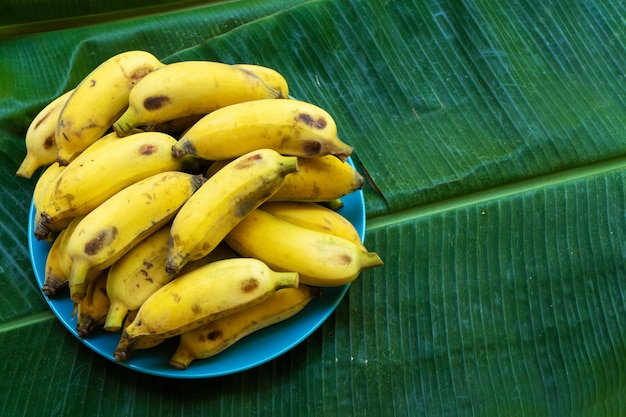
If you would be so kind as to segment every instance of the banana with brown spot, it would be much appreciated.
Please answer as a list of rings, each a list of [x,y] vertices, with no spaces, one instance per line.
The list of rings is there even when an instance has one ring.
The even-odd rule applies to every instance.
[[[203,117],[184,134],[173,148],[174,156],[181,157],[189,154],[207,160],[222,160],[236,157],[255,149],[270,148],[282,154],[305,157],[317,157],[325,155],[335,155],[344,162],[354,149],[339,139],[337,135],[337,126],[330,114],[323,109],[310,103],[296,100],[258,100],[236,104],[219,109]]]
[[[166,265],[171,223],[168,223],[136,245],[109,268],[107,280],[107,291],[111,304],[104,325],[104,330],[111,331],[118,331],[122,328],[124,319],[130,311],[137,310],[150,295],[176,277],[166,272]],[[226,245],[222,244],[208,256],[186,265],[180,273],[185,273],[212,261],[238,256],[235,252]]]
[[[92,143],[105,134],[112,124],[124,111],[128,107],[129,93],[139,81],[148,74],[164,65],[155,56],[145,51],[128,51],[116,55],[104,61],[84,78],[75,89],[62,110],[56,127],[55,138],[57,149],[57,161],[62,165],[66,165]]]
[[[179,369],[186,369],[195,360],[208,358],[217,355],[248,335],[292,317],[304,309],[309,302],[321,294],[321,288],[301,284],[296,288],[286,288],[280,289],[263,302],[236,313],[221,318],[181,334],[178,347],[170,359],[170,365]]]
[[[124,329],[114,355],[116,361],[124,361],[133,344],[142,337],[172,337],[227,315],[232,314],[258,304],[267,299],[279,289],[297,287],[299,283],[298,274],[294,272],[275,272],[259,260],[250,258],[233,258],[210,263],[178,277],[155,292],[142,304],[133,322]]]
[[[177,140],[162,132],[141,132],[128,137],[109,141],[101,145],[99,140],[91,146],[89,151],[83,153],[70,163],[56,179],[51,192],[46,194],[39,204],[40,215],[37,219],[37,230],[45,230],[46,226],[64,219],[86,214],[95,208],[122,189],[140,180],[161,172],[179,170],[183,163],[171,156],[171,147]],[[91,150],[96,145],[97,149]]]
[[[55,190],[54,186],[61,173],[68,166],[60,166],[57,161],[47,167],[37,181],[33,195],[33,201],[35,208],[35,218],[34,235],[39,240],[47,240],[51,238],[51,233],[63,229],[68,225],[72,218],[66,217],[57,221],[45,223],[42,219],[42,208],[46,201],[50,200]],[[99,139],[83,151],[81,155],[86,155],[119,138],[113,131]]]
[[[273,201],[294,201],[327,202],[338,199],[362,188],[364,183],[364,177],[348,163],[344,162],[332,155],[328,155],[317,158],[299,158],[300,171],[288,177],[277,192],[269,199]]]
[[[18,169],[16,175],[26,178],[30,178],[37,168],[50,165],[56,161],[57,155],[57,148],[55,138],[55,134],[59,116],[65,104],[74,90],[70,90],[54,99],[41,110],[35,117],[30,124],[25,135],[26,155]]]
[[[207,256],[221,241],[224,237],[240,220],[270,197],[281,185],[285,177],[298,170],[297,158],[281,155],[271,149],[260,149],[243,155],[226,165],[204,183],[200,189],[188,200],[177,214],[171,228],[171,235],[166,268],[169,273],[176,274],[187,262]]]
[[[152,125],[196,114],[206,114],[223,107],[250,100],[282,98],[281,94],[267,85],[261,78],[236,66],[212,61],[184,61],[169,64],[143,78],[132,90],[129,97],[129,107],[114,124],[113,128],[121,136],[127,135],[133,128]]]
[[[338,286],[348,284],[356,278],[362,270],[379,266],[384,264],[378,254],[362,249],[361,246],[341,237],[300,226],[279,218],[261,209],[256,209],[235,226],[225,238],[226,243],[241,255],[259,259],[275,270],[298,271],[302,283],[321,287]]]
[[[86,278],[90,271],[102,270],[110,266],[139,242],[157,230],[172,219],[181,207],[204,181],[203,177],[177,171],[166,171],[141,180],[127,187],[115,194],[85,216],[69,239],[67,249],[72,262],[69,279],[70,295],[73,301],[78,302],[84,295]]]

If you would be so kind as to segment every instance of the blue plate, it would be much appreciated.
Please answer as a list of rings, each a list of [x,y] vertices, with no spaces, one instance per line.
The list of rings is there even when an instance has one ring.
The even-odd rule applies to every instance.
[[[117,364],[143,373],[165,377],[185,379],[214,377],[235,373],[258,366],[271,360],[290,350],[304,340],[320,326],[334,311],[348,290],[349,285],[324,289],[322,296],[312,301],[299,313],[291,318],[251,334],[212,358],[194,360],[186,370],[175,369],[169,365],[169,360],[176,348],[178,341],[172,340],[150,349],[133,351],[126,362],[115,362],[113,354],[120,337],[120,332],[111,333],[98,328],[87,338],[80,337],[76,330],[76,319],[72,317],[74,306],[69,297],[69,290],[60,291],[54,298],[49,298],[42,294],[57,317],[74,336],[84,344],[99,354]],[[28,227],[28,241],[31,260],[37,282],[41,288],[45,278],[45,263],[51,243],[36,240],[34,236],[34,224],[35,208],[31,202]],[[359,190],[342,198],[344,206],[338,211],[354,225],[363,241],[365,232],[365,209],[363,192]],[[353,166],[352,160],[347,161]]]

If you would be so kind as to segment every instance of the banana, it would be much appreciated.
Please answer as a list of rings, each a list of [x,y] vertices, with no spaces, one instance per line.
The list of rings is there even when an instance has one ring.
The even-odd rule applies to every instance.
[[[144,301],[155,291],[170,281],[174,277],[165,271],[165,262],[168,249],[170,222],[151,235],[144,239],[132,248],[109,268],[106,288],[111,304],[103,328],[108,331],[119,331],[128,312],[139,308]]]
[[[301,284],[296,288],[286,288],[280,289],[263,302],[236,313],[221,318],[194,329],[181,334],[178,347],[170,359],[170,365],[179,369],[186,369],[193,360],[212,357],[228,348],[246,336],[267,327],[290,318],[302,310],[311,300],[320,295],[321,288]]]
[[[222,63],[206,61],[183,61],[169,64],[143,78],[132,90],[129,97],[129,107],[113,125],[114,130],[122,137],[135,127],[152,125],[195,114],[207,114],[219,108],[244,101],[281,98],[280,93],[267,85],[262,79],[251,73],[235,66]]]
[[[171,223],[168,223],[136,245],[109,268],[106,288],[111,304],[103,328],[108,331],[119,331],[123,325],[124,319],[130,311],[137,310],[150,295],[174,278],[174,275],[168,274],[165,268],[167,257]],[[186,273],[209,262],[238,256],[227,245],[222,244],[208,256],[188,264],[182,269],[181,273]]]
[[[79,336],[84,338],[90,335],[94,328],[103,324],[110,306],[110,301],[106,291],[107,271],[102,271],[88,284],[85,296],[76,305],[77,322],[76,329]]]
[[[33,195],[33,200],[35,207],[35,224],[34,231],[35,237],[39,240],[49,240],[51,237],[51,232],[58,231],[65,228],[72,219],[70,218],[64,218],[52,223],[46,223],[40,221],[42,212],[41,208],[45,201],[49,200],[54,189],[51,185],[55,183],[63,170],[67,167],[59,165],[58,162],[54,162],[46,168],[36,183]],[[85,155],[95,150],[112,141],[120,138],[113,132],[102,137],[95,142],[82,152]]]
[[[177,140],[166,134],[158,132],[142,132],[122,139],[112,140],[103,144],[97,143],[97,149],[83,153],[70,163],[54,183],[53,189],[40,204],[41,216],[35,220],[40,223],[37,229],[44,229],[47,224],[53,223],[65,218],[86,214],[98,206],[114,194],[137,181],[161,172],[180,170],[182,161],[172,158],[170,148]]]
[[[62,229],[54,240],[50,248],[46,259],[44,283],[43,282],[42,290],[48,298],[55,296],[58,290],[68,284],[68,276],[64,271],[61,265],[60,257],[61,249],[61,243],[66,232],[66,229]]]
[[[70,90],[53,100],[40,111],[32,121],[27,130],[25,137],[26,151],[26,155],[18,169],[16,175],[26,178],[31,178],[36,169],[42,166],[48,166],[55,162],[57,157],[57,148],[55,140],[55,133],[58,120],[62,109],[65,104],[74,90]]]
[[[51,240],[52,237],[51,232],[63,229],[69,224],[70,219],[65,219],[61,221],[47,224],[41,222],[42,207],[47,199],[49,199],[53,189],[53,185],[66,166],[60,166],[56,161],[45,169],[37,181],[33,193],[33,203],[35,208],[34,223],[34,234],[37,240]]]
[[[366,249],[358,232],[352,223],[339,213],[333,210],[319,204],[310,202],[278,202],[268,201],[258,208],[269,213],[281,219],[306,228],[326,233],[346,239],[357,245],[364,250]]]
[[[345,285],[354,280],[362,270],[384,264],[377,253],[364,250],[358,245],[346,239],[303,227],[281,219],[261,209],[256,209],[239,222],[228,234],[225,238],[226,243],[242,256],[257,258],[276,270],[297,271],[300,275],[300,281],[305,284],[323,287]]]
[[[136,182],[117,193],[86,215],[80,222],[68,241],[67,250],[72,262],[69,278],[70,295],[73,301],[78,302],[84,295],[86,277],[89,272],[102,270],[110,266],[139,242],[171,220],[183,204],[203,182],[203,176],[196,176],[178,171],[166,171]]]
[[[264,66],[252,64],[235,64],[235,66],[242,69],[250,72],[262,79],[270,87],[279,92],[282,98],[289,98],[289,89],[287,81],[281,73],[271,68]]]
[[[336,123],[328,112],[310,103],[290,99],[288,100],[256,100],[231,105],[211,112],[194,124],[179,140],[172,150],[176,157],[190,154],[206,160],[222,160],[236,157],[258,148],[271,148],[282,154],[306,157],[314,157],[333,154],[344,162],[354,149],[340,140],[337,136]]]
[[[104,61],[81,81],[67,101],[60,114],[55,134],[55,139],[57,147],[57,161],[62,165],[66,165],[98,138],[102,137],[112,124],[128,106],[129,92],[143,77],[164,65],[153,55],[145,51],[128,51],[116,55]]]
[[[170,274],[175,274],[189,261],[201,258],[209,254],[218,244],[235,224],[265,200],[278,189],[284,177],[298,169],[296,157],[283,156],[269,149],[261,149],[246,154],[234,160],[206,181],[200,189],[188,200],[177,214],[172,224],[166,268]]]
[[[299,158],[300,171],[287,177],[279,190],[270,197],[270,201],[303,201],[318,202],[335,200],[362,188],[364,183],[364,178],[348,162],[343,162],[334,156],[328,155],[317,158]]]
[[[123,330],[117,347],[114,352],[114,356],[117,361],[124,361],[134,342],[144,336],[172,337],[221,317],[232,314],[262,302],[279,289],[299,286],[298,274],[294,272],[274,272],[259,260],[250,258],[233,258],[210,263],[173,280],[152,294],[141,306],[134,321]]]

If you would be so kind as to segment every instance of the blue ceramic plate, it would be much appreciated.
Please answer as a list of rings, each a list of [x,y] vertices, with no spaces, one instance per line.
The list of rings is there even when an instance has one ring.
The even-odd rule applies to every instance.
[[[324,289],[322,296],[312,301],[299,313],[291,318],[259,331],[246,337],[219,354],[211,358],[193,361],[186,370],[175,369],[169,365],[169,360],[176,348],[176,340],[172,340],[150,349],[133,351],[126,362],[115,362],[113,354],[119,340],[120,332],[110,333],[98,328],[87,338],[79,337],[76,329],[76,319],[72,317],[73,305],[70,299],[68,290],[61,291],[53,298],[49,298],[42,294],[57,317],[74,336],[84,344],[102,356],[120,365],[143,373],[165,377],[186,379],[214,377],[238,372],[255,367],[271,360],[288,351],[304,340],[320,326],[334,311],[348,290],[349,285]],[[39,287],[44,284],[46,259],[51,243],[38,241],[34,237],[34,221],[35,209],[31,202],[28,229],[29,249],[33,268]],[[359,190],[341,199],[345,205],[339,212],[347,218],[356,228],[363,241],[365,229],[365,210],[363,192]]]

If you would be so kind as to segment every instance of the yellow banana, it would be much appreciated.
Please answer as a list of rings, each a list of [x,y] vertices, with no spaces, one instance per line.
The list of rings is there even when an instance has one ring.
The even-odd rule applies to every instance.
[[[338,199],[363,187],[364,179],[349,163],[342,161],[331,155],[327,155],[317,158],[299,158],[300,171],[288,177],[276,193],[270,197],[270,201],[297,201],[324,202]]]
[[[70,222],[72,218],[64,218],[52,223],[45,223],[40,220],[42,211],[41,209],[45,202],[51,198],[51,194],[55,189],[52,185],[56,182],[59,175],[66,167],[58,164],[58,162],[54,162],[48,167],[44,171],[36,183],[33,195],[33,199],[35,207],[35,224],[34,231],[35,237],[39,240],[45,240],[51,238],[51,232],[58,231],[65,228]],[[86,155],[108,143],[118,139],[117,135],[113,132],[102,137],[95,142],[82,152]]]
[[[80,337],[88,337],[94,329],[104,323],[110,304],[109,298],[106,291],[107,274],[106,270],[100,272],[87,286],[86,295],[76,305],[77,323],[76,328],[77,332]]]
[[[286,288],[280,289],[263,302],[236,313],[221,318],[181,334],[178,347],[170,359],[170,365],[179,369],[186,369],[193,360],[212,357],[228,348],[246,336],[289,318],[301,311],[312,299],[320,295],[321,288],[301,284],[296,288]]]
[[[258,208],[269,213],[281,219],[303,227],[337,236],[348,240],[365,250],[366,249],[362,242],[360,235],[352,223],[339,213],[331,209],[316,203],[308,202],[289,202],[291,201],[280,202],[268,201]]]
[[[315,157],[332,154],[344,161],[352,153],[353,148],[340,140],[337,136],[337,128],[332,116],[320,108],[308,102],[291,100],[257,100],[240,103],[225,107],[208,114],[191,127],[180,139],[173,149],[173,153],[178,157],[190,154],[206,160],[222,160],[236,157],[258,148],[271,148],[282,154],[306,157]]]
[[[281,98],[280,93],[270,87],[260,78],[249,72],[228,64],[206,61],[183,61],[169,64],[143,78],[132,90],[129,97],[129,107],[112,126],[121,137],[135,127],[152,125],[195,114],[206,114],[219,108],[244,101],[263,99]]]
[[[104,61],[81,81],[67,101],[60,114],[55,134],[56,145],[58,149],[57,160],[61,165],[65,165],[71,161],[94,141],[103,136],[113,123],[128,106],[129,92],[146,75],[163,65],[156,57],[145,51],[128,51],[116,55]]]
[[[57,231],[66,227],[70,220],[66,219],[56,222],[45,224],[41,221],[42,207],[47,199],[49,199],[53,189],[53,185],[66,166],[60,166],[56,161],[45,169],[37,181],[33,193],[33,203],[35,207],[34,223],[34,235],[39,240],[51,240],[51,231]]]
[[[172,337],[226,315],[231,314],[262,302],[279,289],[298,286],[298,274],[294,272],[274,272],[259,260],[250,258],[233,258],[210,263],[178,277],[155,292],[142,304],[133,322],[122,331],[122,335],[114,354],[115,359],[119,361],[125,360],[129,349],[136,340],[144,336]]]
[[[123,324],[124,319],[130,311],[137,310],[150,295],[174,278],[174,275],[168,274],[165,268],[169,241],[171,223],[170,222],[137,244],[109,268],[107,282],[107,291],[111,304],[104,327],[108,331],[119,331]],[[222,244],[208,256],[187,264],[180,273],[186,273],[209,262],[221,259],[236,257],[236,253],[225,244]]]
[[[46,259],[44,283],[43,282],[42,290],[47,297],[54,297],[59,289],[67,285],[68,281],[68,276],[64,271],[61,265],[60,261],[61,243],[66,232],[66,229],[62,229],[54,240],[50,248]]]
[[[346,285],[355,279],[363,269],[379,266],[384,263],[375,252],[368,252],[349,240],[326,233],[313,230],[288,222],[260,209],[256,209],[239,222],[228,234],[225,239],[226,243],[241,255],[259,259],[275,270],[298,271],[302,283],[322,287]]]
[[[282,98],[289,98],[289,90],[287,81],[281,73],[271,68],[264,66],[252,64],[235,64],[235,66],[242,69],[250,72],[262,79],[270,87],[279,92]]]
[[[74,90],[70,90],[53,100],[40,111],[32,121],[27,130],[25,137],[26,155],[18,169],[16,175],[26,178],[31,178],[36,169],[42,166],[48,166],[55,162],[57,157],[57,148],[55,140],[55,133],[58,120],[62,109],[65,104]]]
[[[165,270],[169,238],[170,223],[168,223],[133,247],[109,268],[107,282],[107,293],[111,302],[104,327],[108,331],[119,331],[128,312],[139,308],[144,301],[155,291],[171,280],[173,276],[168,274]]]
[[[40,204],[41,215],[37,221],[43,223],[40,228],[65,218],[86,214],[98,206],[114,194],[139,180],[161,172],[179,170],[182,162],[171,156],[171,147],[177,140],[161,132],[143,132],[124,138],[110,141],[102,145],[98,142],[98,148],[82,154],[70,163],[55,182],[53,191]]]
[[[110,198],[86,215],[80,222],[70,237],[67,249],[72,262],[69,279],[70,295],[73,301],[78,302],[84,295],[86,276],[91,271],[98,271],[110,266],[141,240],[145,238],[171,220],[184,203],[202,183],[203,177],[175,171],[160,173],[139,181],[125,188]]]
[[[212,251],[234,225],[276,191],[282,182],[284,177],[298,169],[296,157],[283,156],[269,149],[261,149],[241,156],[227,165],[206,181],[203,185],[184,205],[175,217],[171,229],[171,235],[166,268],[169,273],[175,274],[189,261],[204,257]]]

